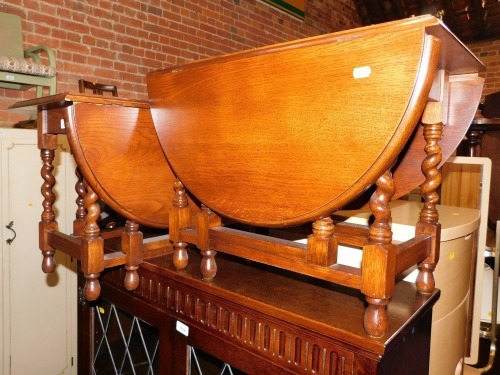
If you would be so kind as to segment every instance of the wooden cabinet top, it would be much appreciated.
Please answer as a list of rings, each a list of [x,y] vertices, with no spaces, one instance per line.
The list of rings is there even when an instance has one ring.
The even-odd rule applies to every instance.
[[[402,281],[398,282],[387,311],[388,319],[387,333],[381,338],[374,338],[365,332],[362,324],[365,308],[362,294],[358,291],[341,287],[337,285],[308,278],[276,269],[240,261],[221,255],[218,261],[219,271],[217,276],[210,284],[200,278],[197,261],[191,262],[183,273],[173,271],[172,256],[164,256],[148,260],[142,267],[160,277],[155,283],[145,283],[143,289],[137,292],[145,298],[151,298],[153,302],[163,307],[166,302],[168,307],[185,315],[187,320],[193,319],[216,330],[222,330],[227,327],[227,334],[236,336],[235,327],[237,316],[230,314],[240,312],[241,318],[249,324],[252,319],[257,323],[271,323],[270,318],[277,319],[272,323],[285,322],[299,331],[303,330],[345,347],[351,347],[372,357],[385,354],[397,345],[399,334],[413,325],[439,299],[439,289],[428,295],[420,294],[413,283]],[[204,301],[206,310],[210,302],[214,308],[226,306],[238,307],[225,318],[223,313],[215,311],[213,317],[208,310],[204,314],[197,300]],[[176,296],[176,300],[170,300],[160,287],[164,282],[171,287]],[[239,339],[251,341],[249,329],[243,331]],[[195,252],[190,252],[189,256],[197,260],[200,256]]]

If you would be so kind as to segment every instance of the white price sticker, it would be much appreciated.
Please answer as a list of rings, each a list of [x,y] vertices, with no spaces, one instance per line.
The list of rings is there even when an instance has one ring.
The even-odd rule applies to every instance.
[[[176,324],[176,330],[187,337],[189,334],[189,326],[188,326],[180,321],[177,321]]]
[[[370,66],[363,66],[361,67],[357,67],[353,69],[353,75],[354,79],[368,78],[371,74],[371,70]]]

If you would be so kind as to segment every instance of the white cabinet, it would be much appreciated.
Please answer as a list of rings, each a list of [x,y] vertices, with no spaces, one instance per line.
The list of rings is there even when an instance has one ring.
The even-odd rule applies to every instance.
[[[37,130],[11,129],[0,129],[0,173],[1,177],[0,192],[1,201],[0,210],[1,223],[0,238],[1,247],[0,267],[1,271],[0,284],[0,352],[0,373],[15,375],[39,375],[76,374],[77,364],[77,286],[76,261],[60,252],[56,252],[57,268],[53,274],[44,274],[41,269],[42,256],[38,246],[38,224],[42,210],[42,199],[40,188],[43,181],[39,172],[42,164],[37,144]],[[59,146],[54,163],[56,180],[55,192],[58,197],[55,207],[58,222],[61,230],[70,233],[76,207],[74,201],[75,165],[65,137],[59,137]],[[7,228],[12,222],[12,230]]]

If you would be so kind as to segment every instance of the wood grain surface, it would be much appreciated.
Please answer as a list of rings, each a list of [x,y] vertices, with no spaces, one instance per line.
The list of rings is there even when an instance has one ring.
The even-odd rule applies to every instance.
[[[426,36],[421,28],[412,28],[396,33],[376,34],[333,43],[327,39],[308,44],[303,42],[296,48],[272,49],[239,58],[210,59],[210,63],[196,63],[151,74],[148,80],[152,114],[162,147],[175,173],[191,193],[217,213],[250,224],[273,226],[297,224],[324,216],[341,207],[367,189],[393,163],[412,133],[424,108],[437,66],[439,43],[435,38]],[[361,77],[355,76],[360,69],[369,73]]]
[[[160,148],[148,109],[111,105],[98,105],[90,103],[75,103],[72,112],[73,116],[67,129],[68,138],[76,161],[86,180],[101,198],[115,210],[127,218],[142,224],[154,227],[168,227],[168,211],[172,203],[174,177]]]

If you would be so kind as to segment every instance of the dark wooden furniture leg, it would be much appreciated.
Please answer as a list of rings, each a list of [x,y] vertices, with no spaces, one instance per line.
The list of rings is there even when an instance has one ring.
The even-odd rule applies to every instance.
[[[42,146],[40,154],[43,164],[41,171],[41,175],[44,181],[41,188],[41,192],[44,199],[42,204],[43,208],[39,225],[39,247],[43,255],[42,270],[46,273],[50,273],[55,270],[56,264],[54,257],[55,249],[48,244],[48,232],[58,229],[58,224],[55,218],[55,213],[53,209],[53,205],[55,201],[55,195],[52,189],[55,185],[56,181],[52,172],[54,168],[53,163],[57,146],[57,136],[47,136],[42,139]]]
[[[100,234],[100,230],[97,221],[100,213],[100,209],[97,203],[98,197],[96,193],[84,182],[87,193],[84,200],[84,204],[87,212],[86,218],[86,222],[83,235],[81,239],[81,254],[82,270],[86,279],[84,290],[86,299],[90,301],[96,300],[99,297],[101,288],[98,279],[99,275],[104,269],[104,242]]]
[[[83,290],[84,290],[85,279],[80,269],[78,272],[78,304],[77,308],[78,330],[77,340],[78,350],[78,373],[86,375],[88,374],[92,374],[93,352],[94,326],[93,303],[86,300]],[[80,261],[78,264],[81,267]]]
[[[75,190],[77,194],[77,197],[75,201],[77,205],[77,209],[75,214],[75,218],[73,222],[73,234],[76,236],[82,236],[84,230],[85,224],[86,210],[84,204],[84,199],[87,193],[86,189],[83,182],[83,177],[78,167],[77,166],[75,173],[77,177],[77,181],[75,184]]]
[[[431,234],[434,238],[430,256],[419,264],[419,273],[416,282],[418,290],[422,293],[430,293],[434,291],[435,287],[435,283],[433,272],[439,259],[439,253],[441,226],[439,222],[439,215],[436,207],[439,197],[436,190],[441,185],[441,176],[438,166],[440,164],[442,157],[441,149],[438,143],[443,134],[443,125],[441,122],[441,103],[438,102],[428,103],[428,104],[421,121],[424,127],[423,135],[426,141],[425,151],[427,155],[422,164],[422,171],[425,176],[425,181],[421,187],[421,191],[424,202],[416,228],[416,234]]]
[[[392,243],[391,214],[389,203],[395,191],[394,184],[390,170],[383,175],[376,182],[377,188],[370,201],[369,205],[375,219],[369,227],[368,243],[363,247],[362,270],[362,282],[361,291],[365,296],[368,306],[364,316],[364,328],[369,335],[380,338],[385,333],[387,326],[387,314],[386,310],[388,302],[394,291],[396,268],[396,246]]]
[[[221,226],[221,220],[219,216],[214,214],[209,208],[202,206],[202,210],[197,216],[197,222],[198,238],[197,247],[201,250],[202,258],[200,269],[201,273],[204,280],[212,280],[215,276],[217,272],[217,265],[215,259],[217,252],[210,247],[209,236],[209,228],[216,226]]]
[[[467,156],[474,157],[482,156],[481,155],[482,141],[483,135],[483,131],[469,129],[466,134],[467,141],[466,142],[466,148]]]
[[[141,232],[139,232],[139,224],[129,220],[126,220],[125,229],[121,236],[122,251],[125,253],[126,257],[125,266],[126,274],[124,282],[125,288],[130,291],[137,289],[140,280],[137,271],[143,260],[142,246],[143,236]]]
[[[169,216],[169,237],[174,249],[173,263],[177,270],[182,270],[187,266],[188,260],[188,255],[186,249],[187,243],[180,240],[180,231],[188,227],[190,223],[190,217],[191,213],[188,204],[188,199],[183,184],[177,179],[174,183],[174,191],[173,204]]]

